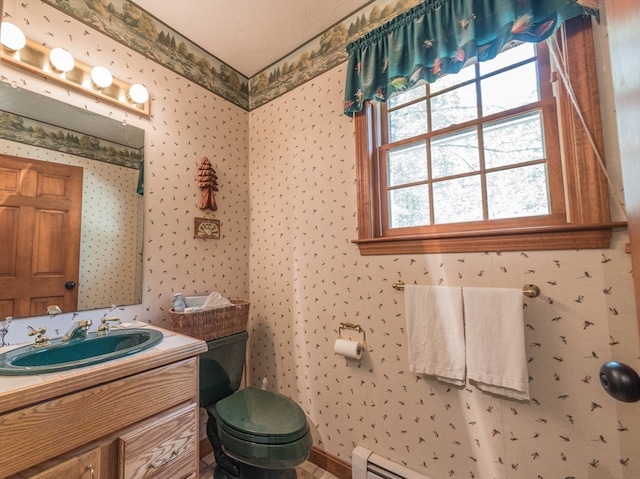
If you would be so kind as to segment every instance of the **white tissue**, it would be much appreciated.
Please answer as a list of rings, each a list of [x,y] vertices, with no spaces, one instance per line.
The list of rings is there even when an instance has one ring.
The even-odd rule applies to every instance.
[[[203,309],[210,309],[220,307],[229,306],[233,304],[227,299],[223,297],[220,293],[216,292],[210,293],[205,301],[201,307]]]
[[[188,307],[183,311],[187,313],[211,309],[233,305],[233,303],[217,292],[213,292],[206,296],[189,296],[184,299]]]

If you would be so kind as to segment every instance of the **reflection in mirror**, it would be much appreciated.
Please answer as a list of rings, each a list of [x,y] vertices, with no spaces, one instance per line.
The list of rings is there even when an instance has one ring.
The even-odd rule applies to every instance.
[[[79,238],[78,274],[76,279],[77,305],[73,310],[81,311],[118,305],[140,304],[142,294],[143,199],[141,195],[144,137],[144,131],[70,105],[0,82],[0,150],[9,154],[0,156],[0,172],[5,171],[5,177],[16,177],[16,184],[42,162],[81,168],[82,205]],[[0,318],[47,315],[47,307],[58,304],[50,299],[56,295],[30,291],[27,299],[16,299],[3,293],[17,283],[7,273],[24,267],[24,257],[12,256],[0,261]],[[53,232],[58,223],[55,215],[47,211],[35,224],[27,242],[42,245],[54,251],[66,251],[69,242],[53,241]],[[0,191],[0,221],[6,226],[13,223],[6,218],[14,216],[16,195],[7,190]],[[62,182],[39,181],[47,187],[63,191]],[[45,262],[44,267],[53,270],[59,261],[54,256]],[[73,277],[58,281],[68,288]],[[35,178],[59,178],[49,172]],[[2,227],[6,234],[2,241],[8,244],[8,227]],[[34,262],[28,270],[36,271]]]

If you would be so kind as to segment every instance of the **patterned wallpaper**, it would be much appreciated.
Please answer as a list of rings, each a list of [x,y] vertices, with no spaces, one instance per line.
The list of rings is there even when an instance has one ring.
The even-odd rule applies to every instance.
[[[272,388],[297,399],[316,428],[316,438],[327,451],[346,460],[357,443],[435,479],[451,477],[485,479],[572,478],[640,478],[640,412],[637,405],[617,403],[607,396],[598,382],[599,365],[613,358],[636,365],[639,353],[629,256],[625,254],[626,231],[617,232],[608,250],[361,257],[352,241],[357,235],[353,131],[350,119],[341,116],[342,85],[345,74],[343,65],[253,112],[250,119],[251,231],[251,383],[257,387],[265,376]],[[526,341],[532,399],[528,404],[488,395],[469,385],[459,390],[408,371],[403,294],[391,286],[397,278],[408,283],[484,287],[518,287],[532,282],[542,289],[541,297],[525,300]],[[333,354],[333,345],[341,322],[359,323],[365,330],[368,349],[360,363]]]
[[[115,77],[146,84],[151,92],[151,116],[147,118],[130,113],[58,85],[22,70],[0,63],[1,80],[77,106],[145,130],[145,194],[142,199],[144,220],[143,254],[143,287],[141,304],[119,309],[115,313],[123,318],[135,318],[170,328],[169,310],[174,292],[181,291],[187,294],[200,294],[216,290],[231,298],[249,298],[249,260],[248,113],[238,107],[130,50],[43,2],[24,2],[4,0],[3,19],[17,24],[30,39],[47,44],[65,47],[79,60],[89,65],[108,64]],[[196,181],[198,168],[204,155],[209,158],[218,176],[219,190],[215,195],[219,210],[214,213],[198,209],[201,193]],[[220,220],[222,236],[219,240],[193,239],[194,217],[208,217]],[[43,317],[24,320],[31,326],[49,324],[51,332],[63,334],[75,316],[66,313],[55,318]],[[14,321],[3,338],[8,344],[29,340],[24,322]],[[28,146],[7,142],[0,145],[7,153],[25,156]],[[39,149],[35,156],[40,159],[68,159],[69,155]],[[98,292],[104,271],[93,268],[89,288]],[[91,245],[102,252],[107,245],[99,234],[93,234]],[[96,320],[110,311],[98,310],[81,316]],[[92,216],[106,218],[105,205]],[[108,263],[112,256],[106,252],[103,257]],[[125,225],[120,230],[132,228]]]
[[[5,1],[5,11],[31,38],[51,42],[51,35],[74,52],[87,52],[86,62],[106,55],[119,75],[148,83],[152,94],[152,116],[147,121],[64,90],[18,70],[2,69],[3,76],[24,86],[145,128],[146,174],[143,289],[142,306],[121,308],[117,313],[167,327],[171,292],[199,293],[218,290],[228,297],[251,298],[249,383],[259,385],[265,376],[270,388],[297,399],[314,425],[316,444],[349,462],[353,446],[360,444],[435,479],[456,478],[497,479],[561,478],[634,479],[640,476],[640,408],[613,400],[600,388],[597,371],[602,363],[613,358],[637,367],[640,350],[632,292],[630,257],[624,253],[626,231],[615,232],[611,248],[605,250],[413,255],[361,257],[351,240],[357,237],[353,126],[342,113],[344,64],[249,113],[145,59],[42,3]],[[460,390],[408,372],[403,294],[390,286],[399,277],[408,283],[515,288],[529,282],[541,286],[541,297],[525,301],[526,340],[532,398],[527,404],[481,393],[470,384]],[[221,240],[193,240],[193,217],[203,215],[197,207],[200,191],[193,180],[202,155],[210,158],[219,177],[218,212],[208,215],[221,219]],[[359,364],[334,355],[333,347],[341,321],[359,323],[366,331],[367,351]],[[58,329],[72,317],[36,318],[11,323],[8,339],[18,342],[27,326],[48,322]]]

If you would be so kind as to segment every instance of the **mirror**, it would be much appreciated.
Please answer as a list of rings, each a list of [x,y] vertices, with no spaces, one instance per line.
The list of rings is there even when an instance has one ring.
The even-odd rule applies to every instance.
[[[0,149],[8,155],[25,159],[80,166],[83,170],[78,291],[78,311],[142,303],[143,196],[140,194],[144,155],[144,130],[35,93],[0,82]]]

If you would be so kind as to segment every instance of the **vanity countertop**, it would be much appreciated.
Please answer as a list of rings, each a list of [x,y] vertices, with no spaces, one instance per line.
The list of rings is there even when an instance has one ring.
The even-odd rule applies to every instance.
[[[0,414],[77,391],[182,360],[207,351],[206,342],[168,330],[147,324],[142,327],[160,330],[164,336],[162,341],[154,347],[131,356],[110,361],[99,364],[61,372],[29,376],[0,376]],[[1,353],[15,346],[0,348]]]

